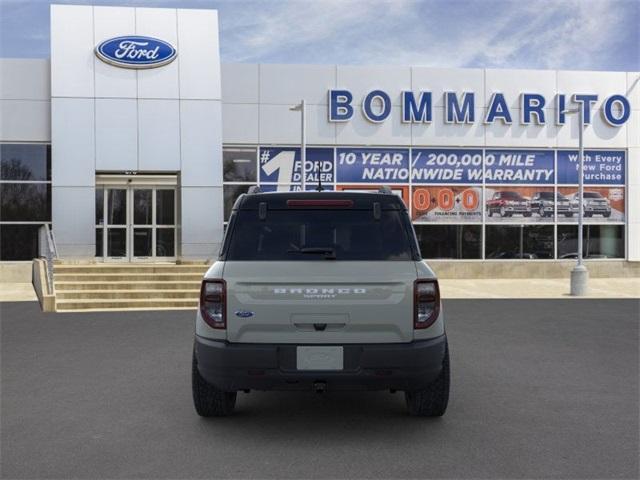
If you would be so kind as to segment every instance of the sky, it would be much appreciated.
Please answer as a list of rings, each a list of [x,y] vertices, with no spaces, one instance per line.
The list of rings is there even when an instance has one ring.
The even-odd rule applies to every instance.
[[[195,8],[214,8],[219,10],[221,56],[223,62],[337,64],[387,64],[456,67],[601,70],[640,71],[640,0],[274,0],[55,0],[0,0],[0,57],[21,57],[44,58],[49,57],[49,3]]]

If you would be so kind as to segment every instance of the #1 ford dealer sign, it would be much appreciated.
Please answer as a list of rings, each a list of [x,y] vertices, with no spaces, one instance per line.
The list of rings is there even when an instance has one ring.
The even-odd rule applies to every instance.
[[[174,60],[177,55],[176,49],[170,44],[162,40],[150,37],[140,36],[122,36],[103,41],[95,49],[95,55],[103,61],[112,65],[125,68],[140,69],[160,67],[169,63]]]

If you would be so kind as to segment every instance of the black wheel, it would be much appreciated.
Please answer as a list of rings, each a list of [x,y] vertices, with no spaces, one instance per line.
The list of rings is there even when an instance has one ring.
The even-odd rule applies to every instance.
[[[609,218],[611,216],[611,212],[606,212],[603,214],[604,218]]]
[[[544,212],[544,208],[542,205],[539,207],[539,211],[538,213],[540,217],[546,217],[545,210]]]
[[[491,217],[493,216],[493,211],[492,209],[488,207],[487,210],[488,216]]]
[[[530,217],[532,216],[532,212],[526,212],[522,214],[524,215],[522,216],[526,217]]]
[[[434,417],[444,415],[448,404],[450,384],[450,373],[448,343],[445,348],[445,353],[441,373],[426,389],[417,391],[409,391],[405,392],[406,403],[409,414],[413,416],[425,416]]]
[[[565,217],[569,217],[567,218],[573,217],[573,213],[565,213]]]
[[[225,392],[218,389],[208,383],[200,374],[198,370],[196,359],[194,353],[192,363],[192,391],[194,404],[197,414],[203,417],[222,416],[230,415],[233,411],[236,403],[237,392]]]

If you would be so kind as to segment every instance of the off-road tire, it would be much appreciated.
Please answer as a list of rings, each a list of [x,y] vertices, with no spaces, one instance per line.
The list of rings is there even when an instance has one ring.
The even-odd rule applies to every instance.
[[[448,343],[445,348],[445,353],[441,371],[437,378],[428,387],[423,390],[405,392],[405,398],[408,411],[411,416],[423,416],[434,417],[444,415],[448,404],[450,384],[450,372]]]
[[[233,412],[236,402],[237,392],[225,392],[218,389],[208,383],[200,374],[198,370],[196,359],[194,353],[192,361],[192,391],[195,410],[201,417],[213,417],[228,416]]]

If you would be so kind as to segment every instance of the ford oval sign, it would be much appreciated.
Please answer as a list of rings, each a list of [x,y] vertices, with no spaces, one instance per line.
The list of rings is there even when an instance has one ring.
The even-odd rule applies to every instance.
[[[176,49],[170,44],[162,40],[154,38],[142,36],[122,36],[103,41],[95,49],[96,56],[105,62],[115,66],[126,68],[139,69],[160,67],[169,63],[174,60],[177,55]]]

